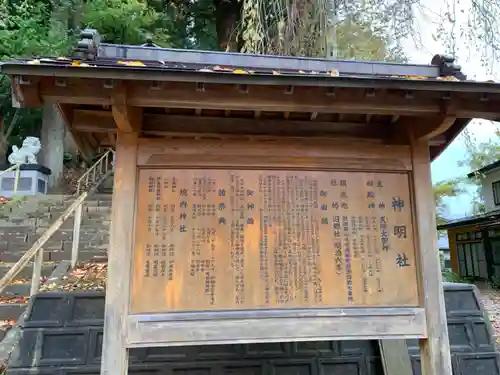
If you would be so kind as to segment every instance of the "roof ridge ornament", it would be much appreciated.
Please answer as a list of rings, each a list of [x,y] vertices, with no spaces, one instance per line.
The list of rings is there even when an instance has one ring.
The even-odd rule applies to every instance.
[[[439,68],[439,77],[447,77],[452,76],[460,80],[465,80],[468,78],[461,71],[461,66],[454,64],[455,60],[455,57],[448,55],[438,54],[433,57],[431,61],[431,65],[438,66]]]
[[[77,45],[73,52],[73,57],[84,60],[94,60],[97,58],[101,41],[101,36],[96,29],[85,28],[80,33],[80,39],[77,43]]]
[[[153,42],[153,37],[150,35],[149,34],[146,38],[146,43],[142,44],[141,47],[150,47],[159,48],[161,47]]]

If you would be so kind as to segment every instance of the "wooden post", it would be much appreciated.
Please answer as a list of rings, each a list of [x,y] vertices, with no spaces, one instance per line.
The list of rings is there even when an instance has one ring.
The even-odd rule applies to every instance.
[[[38,291],[40,286],[41,271],[43,262],[43,252],[44,254],[43,248],[40,248],[40,249],[35,256],[35,258],[33,264],[32,279],[30,292],[30,296],[31,296],[35,295]]]
[[[83,204],[79,205],[75,211],[74,218],[74,226],[73,233],[72,246],[71,267],[73,268],[75,267],[78,257],[79,246],[80,236],[80,229],[81,225],[82,213]]]
[[[20,172],[21,164],[18,164],[15,170],[15,176],[14,183],[13,194],[15,195],[17,194],[18,184],[19,184]]]
[[[126,133],[118,131],[117,138],[115,171],[110,244],[108,259],[108,275],[106,297],[101,375],[126,375],[128,371],[128,351],[125,347],[126,341],[126,319],[129,309],[129,288],[131,277],[131,272],[134,226],[137,177],[137,157],[138,137],[137,133]]]
[[[384,375],[413,375],[413,373],[406,340],[401,339],[399,340],[379,340],[379,345],[382,363],[384,371]]]
[[[435,205],[432,193],[432,188],[430,168],[429,146],[427,141],[417,141],[411,135],[411,142],[413,169],[413,187],[416,212],[416,226],[418,230],[417,242],[420,256],[420,293],[422,305],[425,309],[427,325],[428,338],[420,340],[422,374],[429,375],[452,375],[450,350],[441,271],[436,231]]]

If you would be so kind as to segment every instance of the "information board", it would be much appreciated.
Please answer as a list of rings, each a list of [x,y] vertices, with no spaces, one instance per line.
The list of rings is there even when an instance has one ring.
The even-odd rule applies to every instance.
[[[411,204],[408,174],[401,173],[330,172],[197,170],[140,170],[136,217],[136,226],[131,305],[131,313],[143,313],[206,310],[237,310],[246,309],[402,306],[418,306],[418,300]]]

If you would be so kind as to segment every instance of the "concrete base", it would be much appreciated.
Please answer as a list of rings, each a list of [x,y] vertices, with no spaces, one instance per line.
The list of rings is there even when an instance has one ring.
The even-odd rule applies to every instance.
[[[9,198],[15,196],[26,196],[43,195],[47,194],[49,177],[51,173],[51,170],[41,165],[27,164],[20,167],[19,179],[16,193],[14,193],[15,176],[17,172],[11,171],[0,175],[0,196],[8,197]],[[0,173],[10,167],[11,166],[0,166]]]

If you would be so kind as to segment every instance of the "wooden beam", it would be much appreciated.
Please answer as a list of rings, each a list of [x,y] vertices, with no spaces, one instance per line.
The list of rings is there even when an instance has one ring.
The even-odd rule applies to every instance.
[[[42,102],[38,87],[39,79],[38,77],[27,77],[16,76],[12,78],[11,84],[12,96],[12,106],[16,108],[33,108],[41,106]]]
[[[108,279],[106,294],[103,347],[101,369],[101,375],[126,375],[128,371],[128,350],[125,346],[127,333],[126,320],[129,310],[129,291],[132,278],[131,271],[133,248],[136,191],[137,187],[137,167],[138,133],[126,133],[119,131],[117,138],[116,156],[110,242],[108,266]]]
[[[240,93],[237,85],[227,84],[206,84],[204,91],[196,90],[196,84],[188,82],[171,82],[167,85],[163,85],[161,90],[152,90],[149,82],[136,81],[127,83],[126,105],[140,107],[200,108],[206,109],[263,111],[294,112],[345,113],[404,116],[447,115],[459,118],[475,118],[497,119],[500,100],[494,97],[487,101],[482,101],[471,92],[453,96],[444,106],[441,94],[435,91],[416,91],[412,97],[405,96],[404,90],[379,90],[372,96],[366,97],[364,88],[345,88],[336,90],[334,95],[328,95],[328,90],[323,87],[295,87],[293,94],[284,94],[282,86],[252,85],[248,93]],[[45,79],[40,82],[40,93],[44,101],[83,104],[105,105],[113,103],[111,91],[98,80],[68,79],[67,86],[56,86],[52,80]]]
[[[139,139],[139,148],[138,165],[154,167],[193,167],[197,168],[212,167],[222,167],[250,169],[268,168],[271,161],[276,168],[290,168],[308,170],[325,170],[339,168],[352,169],[411,171],[411,162],[409,146],[403,145],[387,145],[359,139],[329,139],[325,138],[317,139],[308,138],[304,139],[296,139],[285,137],[273,137],[273,141],[256,139],[249,140],[242,137],[231,139],[176,139],[148,138],[144,137]]]
[[[381,360],[384,370],[384,375],[413,375],[412,366],[408,350],[407,342],[403,338],[398,340],[379,340],[379,345]]]
[[[110,144],[112,147],[116,147],[116,135],[114,133],[110,132],[109,131],[108,136]]]
[[[69,104],[56,103],[55,105],[65,123],[66,127],[70,132],[73,139],[79,151],[82,158],[87,164],[91,164],[95,151],[90,147],[88,142],[86,142],[84,136],[78,132],[79,131],[72,126],[74,117],[74,107]]]
[[[142,119],[142,108],[132,106],[128,104],[129,98],[129,89],[125,83],[121,81],[114,82],[113,90],[111,98],[112,104],[112,114],[117,126],[122,132],[129,133],[133,132],[135,133],[140,131]]]
[[[362,138],[384,139],[385,124],[372,124],[368,126],[362,123],[309,121],[244,119],[236,118],[174,115],[144,114],[143,119],[142,134],[169,135],[174,133],[221,134],[268,135],[324,136],[356,136]],[[111,112],[87,110],[75,110],[74,118],[72,126],[79,131],[102,132],[115,132],[117,128]]]
[[[438,146],[447,143],[447,139],[445,133],[448,129],[454,125],[457,119],[452,116],[435,116],[415,117],[408,116],[404,117],[400,117],[398,121],[389,124],[391,141],[397,144],[410,144],[410,140],[409,136],[410,132],[417,141],[427,142],[431,146]]]
[[[417,140],[409,128],[410,134],[413,169],[412,177],[413,194],[416,208],[415,217],[415,237],[417,241],[419,260],[419,294],[421,298],[421,306],[425,307],[428,337],[427,339],[420,340],[422,374],[435,375],[452,375],[450,348],[441,271],[437,241],[435,204],[432,193],[432,184],[431,180],[429,147],[427,142]]]
[[[420,121],[416,127],[413,123],[414,128],[413,133],[415,137],[418,141],[429,141],[434,138],[446,132],[455,122],[457,120],[456,117],[450,116],[439,116],[439,117],[425,121]],[[412,126],[411,123],[407,125]]]

